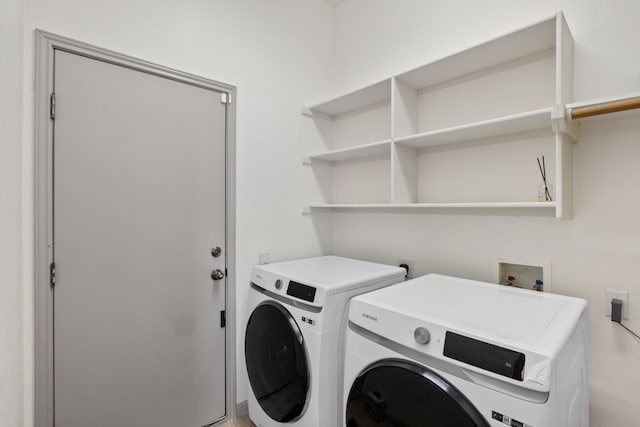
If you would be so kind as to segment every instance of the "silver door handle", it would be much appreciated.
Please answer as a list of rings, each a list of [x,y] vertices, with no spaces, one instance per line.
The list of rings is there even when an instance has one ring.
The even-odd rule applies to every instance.
[[[222,270],[218,269],[212,271],[211,276],[212,279],[217,281],[223,279],[225,276],[224,272]]]

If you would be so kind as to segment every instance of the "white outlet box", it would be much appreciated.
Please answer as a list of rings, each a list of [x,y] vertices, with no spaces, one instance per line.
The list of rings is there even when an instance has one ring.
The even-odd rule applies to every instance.
[[[511,256],[509,257],[498,257],[496,264],[496,283],[501,284],[506,283],[508,276],[515,276],[514,284],[518,287],[529,289],[533,289],[537,279],[543,281],[543,292],[552,292],[551,275],[551,261],[548,259],[540,259],[518,256]]]
[[[271,262],[270,253],[259,253],[259,265],[269,264]]]
[[[605,315],[609,317],[611,316],[611,300],[615,298],[622,301],[622,319],[629,319],[629,291],[622,291],[618,290],[606,289],[605,292],[604,302],[605,306]]]

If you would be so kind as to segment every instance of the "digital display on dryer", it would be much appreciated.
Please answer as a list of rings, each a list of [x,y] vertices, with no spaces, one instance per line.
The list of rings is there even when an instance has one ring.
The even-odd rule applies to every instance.
[[[448,357],[519,381],[523,381],[523,371],[525,363],[525,354],[518,352],[447,331],[445,337],[445,341],[443,354]]]
[[[290,281],[287,290],[286,294],[309,302],[313,302],[315,297],[316,292],[316,288],[293,281]]]

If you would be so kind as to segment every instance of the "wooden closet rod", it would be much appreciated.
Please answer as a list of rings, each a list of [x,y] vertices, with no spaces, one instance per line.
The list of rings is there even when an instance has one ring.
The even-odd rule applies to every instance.
[[[571,109],[571,119],[574,120],[592,116],[612,113],[624,111],[632,109],[636,109],[640,108],[640,97],[636,97],[627,99],[601,103],[599,104],[575,108]]]

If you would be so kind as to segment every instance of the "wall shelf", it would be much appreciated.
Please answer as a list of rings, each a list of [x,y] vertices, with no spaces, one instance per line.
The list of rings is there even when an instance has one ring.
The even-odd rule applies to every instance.
[[[390,99],[390,78],[382,81],[351,92],[333,99],[310,106],[308,109],[313,115],[319,113],[330,117],[334,117],[346,113],[359,110],[366,107],[382,103]]]
[[[426,65],[418,67],[397,76],[398,80],[414,88],[421,88],[434,85],[476,72],[492,68],[511,61],[538,53],[555,49],[557,45],[556,25],[559,20],[564,20],[561,13],[549,19],[545,19],[534,24],[462,51],[458,52]]]
[[[315,212],[358,211],[399,212],[448,212],[467,213],[471,212],[475,213],[480,212],[507,212],[511,215],[516,216],[544,216],[553,217],[557,206],[555,202],[488,202],[484,203],[424,203],[402,204],[380,203],[346,204],[313,204],[302,208],[302,214],[311,214]]]
[[[336,162],[368,157],[384,154],[388,154],[390,152],[392,140],[388,139],[388,140],[371,143],[348,148],[329,151],[309,156],[308,158],[303,159],[303,164],[309,164],[315,161]]]
[[[334,209],[368,209],[372,208],[407,209],[434,209],[443,208],[447,209],[451,208],[462,209],[497,208],[551,209],[556,207],[556,202],[463,202],[458,203],[413,203],[401,204],[381,203],[359,204],[311,204],[307,208]]]
[[[551,136],[551,108],[546,108],[529,112],[473,123],[406,136],[395,140],[399,144],[416,148],[423,148],[433,146],[477,140],[489,139],[509,135],[539,130],[546,130]]]
[[[573,71],[573,39],[561,12],[552,17],[368,86],[302,109],[313,119],[329,150],[306,157],[302,162],[311,165],[322,190],[323,200],[303,208],[304,212],[341,210],[424,211],[435,210],[473,213],[480,210],[519,215],[540,215],[572,218],[573,144],[576,135],[565,117],[565,105],[572,101]],[[541,181],[536,159],[545,155],[548,181],[554,187],[553,202],[537,202],[537,188]]]

